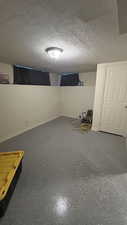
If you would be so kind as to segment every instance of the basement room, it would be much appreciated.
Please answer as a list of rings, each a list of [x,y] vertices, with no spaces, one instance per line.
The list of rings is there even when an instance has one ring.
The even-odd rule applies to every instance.
[[[127,0],[122,0],[51,0],[11,0],[0,0],[0,225],[127,225]]]

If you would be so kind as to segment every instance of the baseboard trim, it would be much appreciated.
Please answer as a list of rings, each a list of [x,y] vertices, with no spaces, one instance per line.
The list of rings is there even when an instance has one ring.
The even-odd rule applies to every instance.
[[[32,130],[32,129],[44,124],[56,119],[60,117],[61,116],[56,116],[54,117],[49,119],[42,122],[38,123],[37,124],[32,126],[28,128],[26,128],[21,131],[15,133],[6,137],[0,138],[0,143],[4,142],[10,139],[22,134],[28,131]]]

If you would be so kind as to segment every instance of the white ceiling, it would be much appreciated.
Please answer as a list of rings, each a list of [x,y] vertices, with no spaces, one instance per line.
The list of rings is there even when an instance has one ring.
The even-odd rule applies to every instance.
[[[118,16],[119,28],[120,34],[124,34],[127,33],[127,0],[117,0],[118,12]]]
[[[92,71],[96,69],[96,64],[98,63],[116,61],[127,60],[127,34],[120,35],[118,28],[117,7],[116,0],[0,0],[0,61],[15,64],[20,64],[37,68],[48,68],[48,70],[55,72]],[[49,58],[45,52],[46,47],[56,46],[64,49],[64,52],[62,56],[59,60],[55,61]]]

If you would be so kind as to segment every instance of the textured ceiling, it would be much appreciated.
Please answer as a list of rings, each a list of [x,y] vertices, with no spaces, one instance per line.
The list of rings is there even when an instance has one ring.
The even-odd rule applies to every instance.
[[[0,61],[15,64],[20,64],[37,68],[46,68],[51,71],[55,72],[92,71],[96,69],[96,64],[98,63],[125,60],[127,60],[127,35],[119,35],[117,12],[117,5],[115,0],[0,0]],[[55,61],[49,58],[45,52],[45,48],[50,47],[51,46],[55,46],[63,48],[64,52],[59,60]]]
[[[124,34],[127,33],[127,0],[117,0],[118,8],[118,16],[119,28],[120,34]]]

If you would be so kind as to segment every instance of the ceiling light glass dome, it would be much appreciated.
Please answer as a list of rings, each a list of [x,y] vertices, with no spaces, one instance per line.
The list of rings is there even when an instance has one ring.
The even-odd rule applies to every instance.
[[[50,47],[45,50],[51,58],[58,59],[61,55],[63,51],[63,49],[56,47]]]

